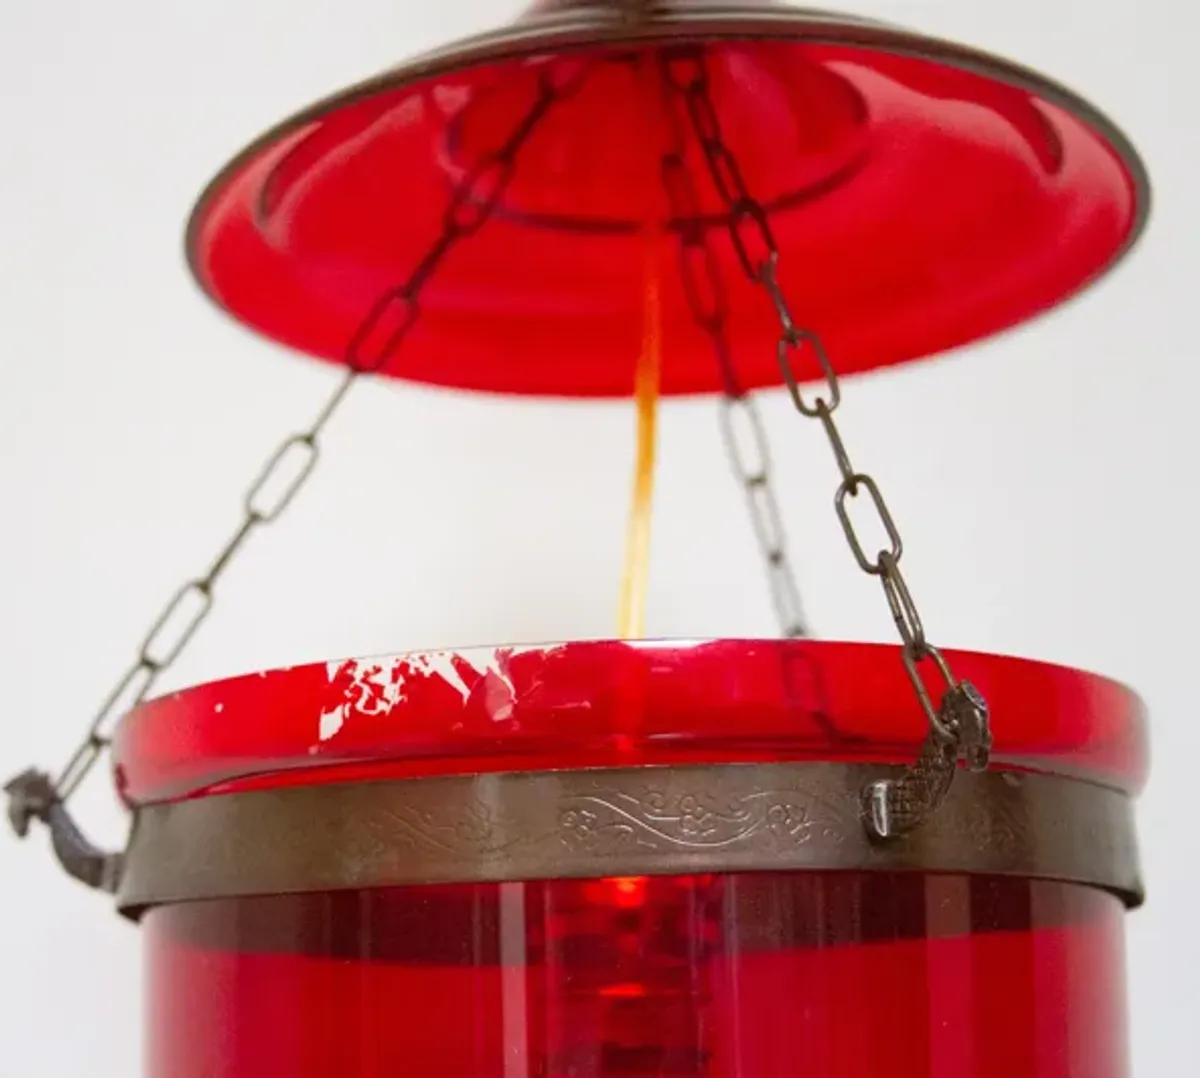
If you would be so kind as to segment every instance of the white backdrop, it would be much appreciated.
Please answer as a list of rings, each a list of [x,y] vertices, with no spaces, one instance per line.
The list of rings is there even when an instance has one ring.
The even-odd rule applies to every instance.
[[[214,313],[185,276],[179,231],[197,188],[243,142],[300,104],[425,47],[509,17],[512,0],[169,0],[5,0],[0,7],[0,664],[0,776],[34,761],[57,766],[166,596],[224,540],[258,464],[283,433],[307,421],[331,382],[331,371],[257,341]],[[1156,772],[1140,813],[1151,902],[1129,925],[1135,1073],[1146,1078],[1193,1078],[1198,1073],[1200,970],[1195,773],[1200,766],[1195,683],[1200,578],[1194,560],[1195,484],[1200,455],[1194,288],[1198,210],[1196,7],[1174,0],[862,0],[857,10],[977,44],[1043,69],[1093,99],[1133,135],[1156,178],[1156,218],[1136,257],[1100,288],[1056,315],[971,353],[849,384],[842,413],[855,456],[881,479],[906,535],[906,564],[931,632],[944,644],[1046,658],[1111,674],[1139,688],[1152,708]],[[331,427],[319,473],[281,525],[255,541],[228,576],[215,613],[170,681],[177,685],[261,666],[410,647],[611,635],[632,451],[632,414],[618,405],[557,406],[480,400],[397,385],[367,385]],[[24,844],[0,838],[0,1078],[130,1078],[139,1072],[139,940],[99,899],[59,876],[41,835]],[[712,403],[673,404],[665,411],[649,627],[652,635],[770,635],[774,624],[741,500],[726,472]],[[877,585],[857,574],[830,509],[835,475],[818,431],[799,426],[777,394],[766,401],[789,525],[811,615],[823,637],[891,639]],[[118,817],[97,782],[79,804],[101,833],[118,836]]]

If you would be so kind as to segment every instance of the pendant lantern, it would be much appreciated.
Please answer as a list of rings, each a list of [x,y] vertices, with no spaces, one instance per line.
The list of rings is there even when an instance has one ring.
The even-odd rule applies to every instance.
[[[335,388],[313,422],[283,441],[247,491],[241,525],[203,573],[184,585],[155,622],[69,765],[55,777],[31,768],[6,786],[15,831],[45,823],[62,866],[140,924],[147,953],[147,1078],[635,1078],[937,1078],[1127,1078],[1122,920],[1142,899],[1132,808],[1147,770],[1143,707],[1132,691],[1099,677],[1038,662],[940,648],[902,572],[903,537],[883,491],[843,440],[837,420],[848,377],[957,348],[1019,324],[1075,295],[1121,260],[1146,224],[1149,182],[1134,148],[1098,110],[1042,76],[982,53],[867,20],[751,0],[544,0],[508,27],[424,56],[306,109],[252,143],[211,182],[191,217],[186,248],[197,281],[220,308],[266,337],[331,363]],[[619,635],[612,640],[411,653],[268,671],[155,697],[154,687],[209,612],[223,571],[246,540],[284,512],[315,467],[326,429],[352,386],[374,376],[498,394],[635,399],[640,433]],[[751,514],[782,631],[778,640],[645,641],[641,633],[657,407],[661,397],[715,395],[728,451]],[[899,636],[895,647],[810,640],[787,552],[755,391],[780,389],[831,454],[830,488],[850,562],[877,579]],[[67,812],[70,795],[107,749],[133,826],[124,852],[96,849]]]

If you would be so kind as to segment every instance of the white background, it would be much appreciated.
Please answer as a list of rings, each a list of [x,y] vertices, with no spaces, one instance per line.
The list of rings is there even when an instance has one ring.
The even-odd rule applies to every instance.
[[[0,29],[0,773],[61,760],[165,597],[205,563],[235,521],[241,492],[279,436],[307,421],[331,382],[331,371],[256,340],[216,314],[187,279],[180,254],[181,223],[199,186],[242,143],[302,103],[423,48],[509,17],[515,5],[501,0],[107,0],[2,0]],[[1139,688],[1152,710],[1156,771],[1140,814],[1151,903],[1130,921],[1131,1007],[1138,1078],[1195,1078],[1199,1065],[1200,932],[1197,928],[1197,615],[1200,587],[1193,525],[1200,430],[1195,410],[1200,71],[1196,7],[1181,0],[863,0],[857,10],[992,49],[1044,70],[1093,99],[1133,135],[1156,178],[1156,217],[1137,255],[1096,292],[1032,327],[969,353],[850,384],[842,414],[856,459],[879,477],[906,533],[908,573],[937,642],[1061,661],[1110,674]],[[504,403],[387,384],[365,386],[334,423],[316,479],[280,525],[255,541],[228,575],[215,613],[171,679],[178,685],[260,666],[410,647],[611,635],[632,449],[632,418],[626,407]],[[0,1078],[131,1078],[139,1070],[139,939],[97,898],[59,877],[41,833],[24,845],[0,836]],[[774,625],[749,529],[723,461],[711,402],[674,404],[665,411],[649,628],[654,635],[772,634]],[[799,425],[776,394],[765,404],[809,612],[824,637],[890,639],[879,587],[856,573],[831,511],[834,470],[818,432]],[[80,802],[102,833],[119,834],[100,782]]]

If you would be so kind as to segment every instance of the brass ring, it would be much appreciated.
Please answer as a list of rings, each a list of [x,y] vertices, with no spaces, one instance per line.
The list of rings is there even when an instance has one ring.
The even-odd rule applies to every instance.
[[[916,833],[882,843],[872,841],[862,825],[860,795],[867,783],[897,774],[898,768],[856,764],[771,763],[500,773],[302,786],[211,796],[139,809],[117,903],[130,916],[157,904],[210,898],[445,883],[754,871],[825,870],[979,874],[1059,880],[1103,888],[1134,908],[1142,899],[1131,798],[1116,790],[1076,779],[1017,772],[960,773],[942,807]]]

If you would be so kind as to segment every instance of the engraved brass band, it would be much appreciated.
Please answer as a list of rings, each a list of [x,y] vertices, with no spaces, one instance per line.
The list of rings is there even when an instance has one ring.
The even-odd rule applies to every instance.
[[[996,875],[1060,880],[1104,888],[1134,907],[1142,898],[1131,798],[1118,791],[1078,779],[1000,771],[960,774],[942,808],[917,832],[882,843],[872,841],[862,825],[861,791],[872,781],[895,774],[898,768],[828,763],[775,763],[498,773],[308,786],[211,796],[139,810],[127,857],[118,904],[132,916],[152,905],[194,899],[440,883],[726,872],[806,870],[902,871]]]

